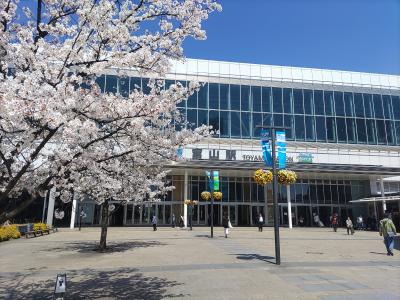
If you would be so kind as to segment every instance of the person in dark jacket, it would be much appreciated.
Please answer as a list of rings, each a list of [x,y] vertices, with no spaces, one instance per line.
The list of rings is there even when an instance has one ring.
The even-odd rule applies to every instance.
[[[222,220],[222,224],[224,228],[225,238],[227,238],[229,233],[229,218],[226,213],[223,216]]]
[[[336,215],[335,213],[332,218],[332,225],[334,232],[337,232],[338,222],[339,222],[338,217],[337,213]]]

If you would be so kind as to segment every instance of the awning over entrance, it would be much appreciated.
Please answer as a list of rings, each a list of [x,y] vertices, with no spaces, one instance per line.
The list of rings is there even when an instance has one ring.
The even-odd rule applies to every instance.
[[[386,201],[384,202],[393,201],[400,201],[400,195],[396,195],[398,196],[393,196],[379,197],[381,196],[376,197],[364,198],[356,200],[352,200],[348,202],[352,203],[360,203],[377,202],[381,202]]]
[[[396,167],[388,167],[376,165],[337,164],[328,164],[322,163],[318,164],[314,163],[287,163],[288,168],[298,172],[332,173],[343,174],[358,174],[369,175],[392,176],[396,176],[400,175],[400,168]],[[226,169],[235,170],[255,170],[259,168],[265,168],[265,164],[263,162],[255,161],[238,161],[204,160],[188,160],[167,167],[178,168],[201,169],[217,169],[222,170]]]

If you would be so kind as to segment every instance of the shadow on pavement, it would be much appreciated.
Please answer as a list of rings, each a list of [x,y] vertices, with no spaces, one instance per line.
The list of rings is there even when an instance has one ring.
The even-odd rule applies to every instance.
[[[155,277],[147,277],[131,268],[123,268],[118,270],[108,271],[100,271],[89,269],[79,270],[79,275],[73,271],[67,273],[67,290],[66,299],[147,299],[154,300],[166,298],[171,298],[190,297],[190,295],[184,294],[174,294],[168,293],[168,288],[183,284],[175,281],[169,281],[165,278]],[[24,278],[14,278],[13,282],[6,288],[0,288],[0,299],[53,299],[53,295],[55,278],[27,283],[24,283]],[[12,286],[17,282],[18,285]]]
[[[234,254],[232,255],[237,255],[236,259],[247,260],[259,260],[267,262],[273,264],[275,264],[275,257],[268,256],[264,256],[257,254]]]
[[[107,243],[107,249],[104,253],[109,253],[124,252],[130,250],[138,248],[145,248],[157,246],[163,246],[168,244],[155,241],[132,241],[126,242],[120,241],[122,242],[111,242]],[[99,251],[98,246],[99,248],[98,242],[72,242],[66,243],[61,247],[46,248],[41,251],[64,251],[68,250],[83,253],[92,253],[95,251]]]

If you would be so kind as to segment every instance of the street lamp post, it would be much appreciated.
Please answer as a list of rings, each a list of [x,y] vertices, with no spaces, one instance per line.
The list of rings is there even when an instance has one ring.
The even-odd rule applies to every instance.
[[[279,265],[281,264],[280,249],[279,224],[279,217],[278,194],[278,184],[276,166],[276,151],[275,147],[276,141],[275,142],[276,136],[276,130],[283,130],[290,129],[286,127],[272,126],[265,126],[259,125],[255,128],[263,128],[271,130],[271,151],[272,161],[273,187],[272,191],[273,191],[274,215],[274,230],[275,248],[275,252],[276,264]]]

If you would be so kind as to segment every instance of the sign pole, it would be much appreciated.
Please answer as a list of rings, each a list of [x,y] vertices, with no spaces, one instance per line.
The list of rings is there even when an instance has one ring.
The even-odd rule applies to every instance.
[[[213,215],[214,217],[213,208],[214,202],[213,191],[213,187],[211,190],[211,215],[210,219],[211,231],[211,238],[213,238]]]
[[[275,249],[276,265],[280,265],[281,261],[280,256],[280,249],[279,226],[279,217],[278,194],[277,175],[276,164],[275,137],[276,133],[275,128],[271,128],[271,132],[272,162],[273,184],[273,190],[274,212],[274,231],[275,245]]]

